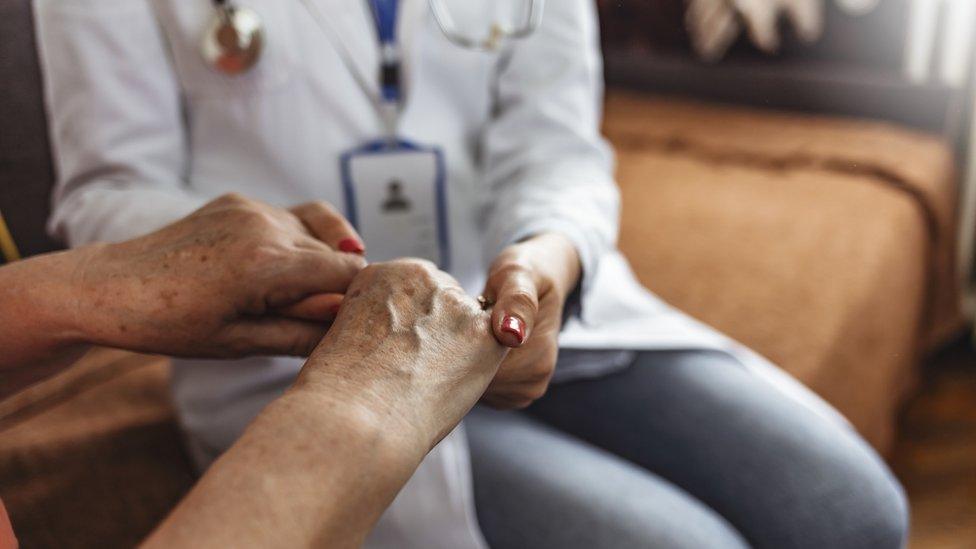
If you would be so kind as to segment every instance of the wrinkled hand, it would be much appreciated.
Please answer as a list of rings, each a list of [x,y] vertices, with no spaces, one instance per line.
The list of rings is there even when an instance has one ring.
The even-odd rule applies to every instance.
[[[559,234],[544,234],[507,248],[493,261],[483,295],[492,304],[492,328],[497,339],[507,346],[515,348],[506,358],[484,396],[484,402],[499,409],[524,408],[545,393],[554,370],[558,353],[558,337],[561,327],[563,307],[568,293],[574,289],[580,276],[579,258],[571,242]]]
[[[780,41],[777,25],[780,18],[786,16],[800,39],[806,42],[814,42],[823,32],[824,0],[687,0],[686,23],[694,49],[703,60],[714,61],[721,59],[739,36],[744,25],[753,44],[763,51],[773,52],[778,49]]]
[[[118,244],[98,245],[79,250],[87,254],[73,275],[81,292],[74,315],[88,342],[179,356],[234,357],[252,354],[307,355],[323,336],[345,289],[366,263],[360,253],[344,253],[334,248],[363,251],[358,236],[344,219],[324,203],[304,204],[291,212],[229,194],[211,202],[189,216],[147,236]]]
[[[342,407],[357,401],[370,413],[382,413],[388,421],[402,424],[404,434],[410,433],[433,446],[457,424],[483,393],[508,350],[491,336],[490,316],[451,276],[438,270],[429,262],[418,260],[400,260],[392,262],[372,264],[359,273],[348,290],[340,312],[326,337],[309,358],[297,384],[303,387],[318,387]]]

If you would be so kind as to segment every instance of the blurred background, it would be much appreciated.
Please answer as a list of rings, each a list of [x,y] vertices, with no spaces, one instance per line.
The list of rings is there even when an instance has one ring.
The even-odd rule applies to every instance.
[[[976,355],[973,350],[974,260],[976,225],[976,0],[599,0],[607,85],[604,131],[616,148],[623,203],[621,246],[644,284],[671,303],[762,353],[834,404],[889,461],[908,490],[913,509],[913,548],[976,547]],[[164,359],[98,349],[74,368],[0,404],[0,486],[7,505],[43,509],[45,514],[17,527],[22,538],[43,546],[71,538],[79,547],[110,539],[126,546],[141,538],[191,484],[193,476],[182,452],[166,388],[167,364]],[[0,0],[0,229],[0,252],[7,261],[59,247],[44,232],[53,177],[28,0]],[[110,506],[117,521],[85,521],[91,503]]]
[[[913,509],[912,547],[976,547],[976,357],[972,348],[974,230],[976,226],[976,130],[973,119],[976,35],[976,2],[969,0],[830,0],[822,1],[605,0],[600,2],[608,92],[605,131],[617,147],[624,208],[621,243],[645,285],[680,307],[760,351],[837,406],[889,461],[908,490]]]

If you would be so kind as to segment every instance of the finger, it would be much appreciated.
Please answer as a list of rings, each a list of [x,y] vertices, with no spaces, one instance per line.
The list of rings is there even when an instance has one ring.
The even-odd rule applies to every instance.
[[[222,334],[222,339],[236,356],[267,355],[308,356],[325,335],[328,327],[322,324],[304,321],[271,317],[242,320],[228,326]]]
[[[497,340],[503,345],[514,348],[522,345],[530,336],[538,309],[538,299],[536,285],[526,270],[518,266],[499,269],[491,275],[485,289],[484,296],[494,304],[492,311],[492,329]]]
[[[482,397],[481,402],[490,407],[497,410],[503,411],[523,409],[527,406],[523,402],[493,394],[486,394]]]
[[[531,386],[514,388],[509,390],[490,390],[483,395],[481,401],[495,409],[504,410],[523,409],[529,406],[536,400],[541,397],[544,392],[544,385],[541,389],[536,385]]]
[[[287,306],[276,308],[276,314],[288,318],[318,322],[331,322],[337,315],[343,299],[343,294],[331,293],[310,295],[297,302]]]
[[[316,201],[299,205],[291,209],[292,213],[299,218],[312,235],[339,251],[360,254],[365,254],[365,247],[360,236],[344,216],[328,203],[321,201]]]
[[[341,253],[330,250],[316,251],[299,249],[282,260],[282,265],[269,275],[269,296],[278,296],[278,299],[269,299],[269,305],[273,307],[288,306],[312,294],[344,293],[354,278],[366,265],[365,259],[358,255]]]

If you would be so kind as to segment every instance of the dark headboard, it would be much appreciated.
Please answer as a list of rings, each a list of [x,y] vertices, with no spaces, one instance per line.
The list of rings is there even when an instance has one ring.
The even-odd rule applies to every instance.
[[[710,64],[696,60],[681,33],[659,37],[642,34],[633,22],[643,0],[600,1],[603,28],[606,77],[609,85],[753,106],[884,119],[948,136],[963,150],[973,90],[971,80],[965,89],[934,80],[919,83],[910,81],[904,74],[905,38],[908,28],[909,0],[885,0],[870,14],[855,16],[842,12],[828,0],[824,36],[812,46],[794,40],[787,28],[783,29],[784,42],[780,54],[772,56],[757,51],[742,38],[721,62]],[[674,9],[665,9],[649,15],[667,17],[669,25],[681,27],[681,18],[673,13]],[[652,0],[660,5],[683,4],[682,0]]]

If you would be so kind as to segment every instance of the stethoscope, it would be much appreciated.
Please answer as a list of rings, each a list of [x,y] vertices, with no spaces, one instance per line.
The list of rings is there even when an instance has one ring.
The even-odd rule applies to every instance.
[[[265,41],[263,25],[257,13],[246,7],[234,5],[230,0],[212,0],[216,15],[205,32],[201,49],[204,60],[217,71],[230,75],[242,74],[252,68],[260,60]],[[462,48],[492,51],[497,49],[504,41],[529,37],[541,25],[545,0],[528,0],[524,18],[518,25],[511,26],[493,22],[485,36],[476,37],[465,34],[459,30],[443,0],[428,0],[431,11],[438,26],[449,41]]]

